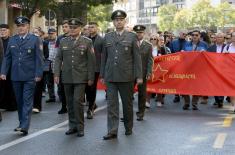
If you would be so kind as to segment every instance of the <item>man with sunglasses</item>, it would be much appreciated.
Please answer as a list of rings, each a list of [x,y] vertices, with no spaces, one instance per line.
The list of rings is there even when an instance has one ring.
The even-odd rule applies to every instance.
[[[205,42],[200,40],[200,31],[198,30],[194,30],[193,32],[192,30],[191,37],[192,35],[192,40],[186,43],[184,47],[183,46],[183,51],[189,51],[187,52],[198,51],[206,51],[208,47],[208,46]],[[190,106],[190,96],[188,95],[183,95],[183,97],[185,101],[185,103],[183,107],[183,110],[188,110]],[[197,104],[199,100],[199,96],[193,95],[192,98],[192,109],[194,110],[198,110]]]
[[[145,31],[146,27],[142,25],[135,25],[133,29],[137,34],[138,41],[139,45],[142,62],[143,81],[143,83],[142,85],[138,85],[138,112],[136,113],[137,117],[137,121],[143,121],[144,114],[145,110],[145,105],[147,96],[146,88],[147,84],[147,80],[149,80],[151,76],[152,72],[153,60],[152,50],[153,50],[152,44],[145,40],[144,39]]]
[[[63,81],[66,98],[66,102],[68,106],[69,126],[69,130],[64,134],[69,135],[77,133],[77,136],[80,137],[84,136],[84,112],[82,103],[84,98],[85,92],[85,88],[87,84],[90,86],[94,83],[95,69],[95,58],[94,49],[92,43],[90,39],[81,35],[81,31],[83,23],[77,18],[73,18],[68,21],[70,32],[70,36],[65,38],[61,40],[60,45],[58,49],[58,53],[56,57],[55,66],[54,81],[58,84],[60,80],[64,80]],[[61,71],[62,67],[62,79],[60,77]]]
[[[18,107],[19,125],[14,131],[23,133],[23,135],[27,135],[29,130],[31,114],[33,105],[34,92],[36,83],[41,80],[43,72],[43,57],[42,53],[43,46],[40,38],[34,35],[29,33],[30,24],[30,20],[26,17],[20,16],[15,19],[15,23],[17,27],[18,34],[10,38],[6,52],[4,57],[2,66],[1,71],[1,79],[6,81],[6,77],[11,67],[11,77]]]
[[[118,94],[119,92],[122,100],[124,120],[125,131],[125,135],[127,136],[132,134],[133,122],[133,104],[132,100],[134,87],[134,81],[136,80],[138,85],[143,83],[142,65],[141,58],[137,41],[137,37],[135,33],[125,30],[126,19],[127,13],[121,10],[117,10],[112,13],[111,18],[116,29],[116,31],[112,32],[106,34],[104,38],[104,47],[102,52],[101,63],[101,72],[100,76],[101,78],[101,82],[105,83],[107,87],[108,121],[108,133],[102,138],[105,140],[115,139],[117,138],[119,122],[119,105]]]
[[[179,32],[179,38],[175,39],[176,40],[173,40],[170,46],[171,52],[173,53],[180,52],[183,48],[187,42],[186,37],[187,33],[186,32],[182,30],[182,31]],[[175,97],[173,101],[175,103],[180,102],[180,95],[175,95]]]

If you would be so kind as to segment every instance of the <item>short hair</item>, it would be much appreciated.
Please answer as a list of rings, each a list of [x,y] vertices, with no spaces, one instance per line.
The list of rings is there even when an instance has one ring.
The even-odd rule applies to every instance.
[[[62,25],[67,24],[68,24],[69,21],[67,20],[63,20],[62,23]]]
[[[193,30],[192,33],[197,32],[200,34],[202,33],[198,30]]]
[[[89,25],[94,25],[98,26],[98,23],[94,21],[92,21],[87,24]]]

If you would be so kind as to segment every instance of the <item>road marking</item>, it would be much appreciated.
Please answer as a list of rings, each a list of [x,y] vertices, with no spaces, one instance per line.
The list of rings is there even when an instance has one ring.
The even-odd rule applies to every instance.
[[[222,126],[225,127],[230,127],[232,123],[233,116],[231,114],[229,115],[225,118]]]
[[[18,144],[33,138],[43,134],[57,129],[68,124],[68,120],[67,120],[63,122],[59,124],[58,124],[46,129],[41,130],[37,132],[30,134],[29,135],[18,139],[2,145],[0,147],[0,151],[1,151],[10,147]],[[102,110],[106,108],[108,106],[103,106],[101,107],[96,109],[95,111],[97,112]],[[85,115],[86,117],[86,114]]]
[[[227,134],[225,133],[219,133],[217,136],[213,146],[213,148],[218,149],[219,149],[223,148],[225,140],[227,136]]]

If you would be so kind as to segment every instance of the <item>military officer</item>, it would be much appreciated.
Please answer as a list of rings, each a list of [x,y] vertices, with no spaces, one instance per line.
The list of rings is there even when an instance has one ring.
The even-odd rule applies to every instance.
[[[69,129],[65,134],[70,135],[76,133],[78,137],[84,136],[84,118],[83,105],[82,105],[84,97],[86,84],[92,85],[94,81],[95,71],[95,56],[92,41],[88,38],[81,35],[81,30],[83,23],[79,19],[73,18],[69,20],[70,36],[62,39],[59,46],[58,53],[56,57],[54,79],[57,84],[59,83],[59,80],[63,80],[64,88],[65,89],[66,101],[68,105]],[[61,68],[62,66],[62,79],[59,79],[60,75]]]
[[[32,110],[35,85],[35,83],[41,80],[43,69],[42,43],[38,37],[34,35],[29,33],[29,27],[30,20],[26,17],[20,16],[15,19],[15,23],[17,27],[18,34],[10,38],[6,52],[4,56],[1,71],[1,78],[6,81],[6,76],[9,71],[11,66],[11,79],[13,84],[13,88],[15,93],[18,109],[19,125],[14,131],[18,131],[23,133],[23,135],[27,135],[30,124],[30,119]]]
[[[137,119],[138,121],[142,121],[144,116],[145,107],[146,99],[146,92],[147,80],[149,80],[151,76],[152,72],[153,61],[152,50],[152,44],[145,40],[144,39],[144,34],[145,36],[144,30],[145,32],[146,27],[142,25],[135,25],[133,29],[137,34],[138,39],[138,43],[142,60],[142,65],[143,79],[143,83],[142,85],[138,85],[138,106]]]
[[[133,126],[133,105],[132,100],[134,85],[134,81],[136,80],[138,85],[143,83],[142,75],[142,68],[141,57],[138,46],[137,41],[137,37],[135,33],[125,30],[126,18],[127,14],[121,10],[117,10],[112,13],[111,18],[116,29],[114,32],[107,33],[104,38],[104,47],[102,52],[101,67],[101,82],[105,82],[107,87],[108,117],[108,133],[103,138],[104,140],[108,140],[117,138],[118,129],[119,121],[119,105],[118,94],[119,92],[122,100],[123,108],[125,132],[125,135],[131,135]]]

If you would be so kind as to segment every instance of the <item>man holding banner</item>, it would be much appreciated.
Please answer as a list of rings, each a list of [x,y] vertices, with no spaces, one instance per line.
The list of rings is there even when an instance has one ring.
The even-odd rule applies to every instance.
[[[208,46],[205,42],[201,41],[200,40],[200,31],[198,30],[193,30],[195,31],[192,31],[191,35],[192,37],[192,41],[186,43],[183,49],[183,51],[190,51],[188,52],[197,51],[206,51],[208,47],[206,46]],[[183,95],[183,97],[185,101],[185,103],[183,107],[183,110],[188,110],[190,106],[190,96],[188,95]],[[199,96],[193,95],[192,98],[192,109],[194,110],[198,110],[197,104],[199,99]]]

